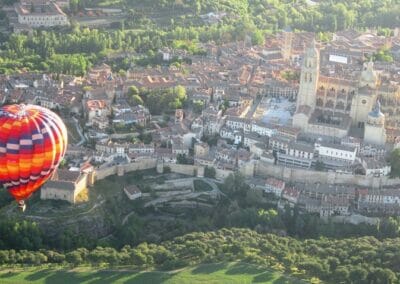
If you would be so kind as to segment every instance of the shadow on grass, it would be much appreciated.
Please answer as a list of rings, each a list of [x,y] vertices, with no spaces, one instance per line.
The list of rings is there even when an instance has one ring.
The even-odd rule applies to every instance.
[[[26,276],[25,279],[29,281],[36,281],[47,277],[51,274],[54,273],[54,270],[48,269],[42,269],[44,270],[39,270],[32,273]]]
[[[206,264],[200,265],[192,270],[191,273],[192,274],[210,274],[226,268],[227,267],[226,263],[217,263],[213,264]]]
[[[141,283],[145,284],[158,283],[162,283],[174,276],[174,274],[173,273],[153,272],[143,272],[145,273],[140,273],[135,275],[131,278],[130,278],[123,282],[126,284],[141,284]]]
[[[0,274],[0,278],[10,278],[18,275],[20,273],[18,272],[9,271],[7,272],[1,272]]]
[[[231,275],[244,274],[259,274],[265,272],[265,269],[259,268],[255,266],[248,264],[239,262],[233,265],[227,270],[225,274]]]
[[[129,272],[107,271],[100,271],[96,273],[93,273],[93,277],[90,283],[93,284],[100,284],[113,283],[119,279],[128,277],[134,272],[130,273]]]
[[[275,284],[285,284],[302,283],[306,283],[299,280],[289,279],[286,277],[282,276],[272,282]]]
[[[47,276],[42,282],[48,284],[56,284],[60,283],[61,284],[65,283],[72,284],[85,282],[98,277],[96,273],[84,274],[77,272],[58,270],[59,271],[55,271]]]
[[[269,282],[275,278],[273,272],[267,271],[265,272],[255,276],[252,282],[255,283],[262,283]],[[275,283],[274,281],[273,283]]]

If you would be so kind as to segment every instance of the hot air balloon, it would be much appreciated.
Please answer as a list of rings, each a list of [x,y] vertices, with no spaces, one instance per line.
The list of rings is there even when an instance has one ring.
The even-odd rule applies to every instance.
[[[34,105],[25,105],[8,105],[0,108],[0,182],[17,201],[20,209],[24,211],[26,207],[25,200],[29,197],[48,180],[63,158],[65,154],[67,145],[67,131],[63,122],[60,117],[48,109]]]

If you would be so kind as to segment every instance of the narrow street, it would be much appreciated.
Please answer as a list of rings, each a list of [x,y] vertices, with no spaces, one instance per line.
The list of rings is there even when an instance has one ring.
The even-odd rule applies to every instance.
[[[77,120],[74,116],[73,119],[74,120],[76,129],[81,139],[81,140],[75,145],[80,146],[86,142],[86,139],[84,135],[83,136],[83,131],[79,123],[78,118]]]

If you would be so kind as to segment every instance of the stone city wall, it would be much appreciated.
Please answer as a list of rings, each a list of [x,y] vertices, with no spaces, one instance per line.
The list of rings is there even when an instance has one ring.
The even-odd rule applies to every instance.
[[[377,188],[389,186],[395,186],[400,185],[400,179],[391,179],[388,177],[371,177],[356,175],[343,174],[332,172],[323,172],[293,168],[289,168],[277,165],[270,164],[259,160],[255,165],[254,175],[266,178],[272,176],[290,182],[294,182],[334,184],[344,184],[367,187]],[[132,163],[108,167],[103,169],[97,169],[95,174],[96,180],[100,180],[112,175],[118,174],[122,175],[129,172],[156,168],[157,164],[157,159],[145,159]],[[172,163],[164,163],[163,167],[169,167],[173,173],[177,173],[191,176],[204,177],[204,166],[174,164]],[[229,170],[216,169],[216,179],[224,180],[230,174],[234,172]],[[245,170],[247,171],[240,170],[247,176],[252,176],[252,170]]]
[[[110,166],[110,167],[98,169],[95,170],[95,180],[101,180],[109,176],[114,175],[117,173],[116,168],[118,167],[114,166]]]
[[[190,176],[203,176],[204,174],[204,168],[202,167],[191,165],[176,164],[170,163],[164,163],[164,167],[169,167],[171,170],[171,172],[176,173],[182,174]]]
[[[117,172],[122,174],[139,170],[143,170],[155,168],[156,166],[157,160],[155,159],[144,159],[136,162],[120,165],[111,166],[106,168],[98,169],[96,169],[96,173],[95,176],[96,180],[101,180],[109,176],[117,174]]]
[[[215,178],[220,180],[224,180],[228,175],[229,177],[229,174],[234,173],[233,171],[229,170],[216,169],[216,174]]]
[[[282,179],[289,182],[300,182],[332,184],[345,184],[368,187],[377,188],[384,186],[393,186],[400,185],[400,179],[391,179],[388,177],[370,177],[359,175],[342,174],[333,172],[323,172],[293,168],[289,168],[277,165],[270,164],[262,161],[258,161],[255,171],[255,175],[263,177],[271,176]]]
[[[111,139],[128,139],[130,138],[139,136],[139,133],[135,132],[130,132],[132,133],[121,133],[119,134],[115,133],[110,135]]]
[[[194,178],[183,178],[179,179],[169,180],[166,181],[162,184],[154,186],[154,189],[158,189],[158,190],[162,189],[166,189],[170,190],[172,188],[178,189],[181,188],[189,188],[193,189],[193,182]]]

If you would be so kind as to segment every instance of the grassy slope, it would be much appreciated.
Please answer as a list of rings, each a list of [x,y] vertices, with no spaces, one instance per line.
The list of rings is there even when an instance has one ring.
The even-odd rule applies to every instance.
[[[94,283],[98,284],[107,283],[144,283],[148,284],[155,283],[165,283],[170,284],[177,283],[181,284],[188,283],[188,284],[205,283],[209,284],[216,283],[241,283],[274,283],[278,284],[287,283],[296,283],[293,279],[289,279],[278,273],[273,272],[248,264],[238,263],[222,264],[209,264],[197,266],[198,267],[184,269],[174,273],[160,272],[147,272],[137,273],[129,271],[96,271],[92,269],[79,269],[67,271],[65,270],[40,269],[23,270],[11,272],[7,269],[0,271],[0,283],[4,284],[13,283],[23,284],[24,283],[50,283],[55,284],[60,283],[67,283],[71,284],[78,283]]]

